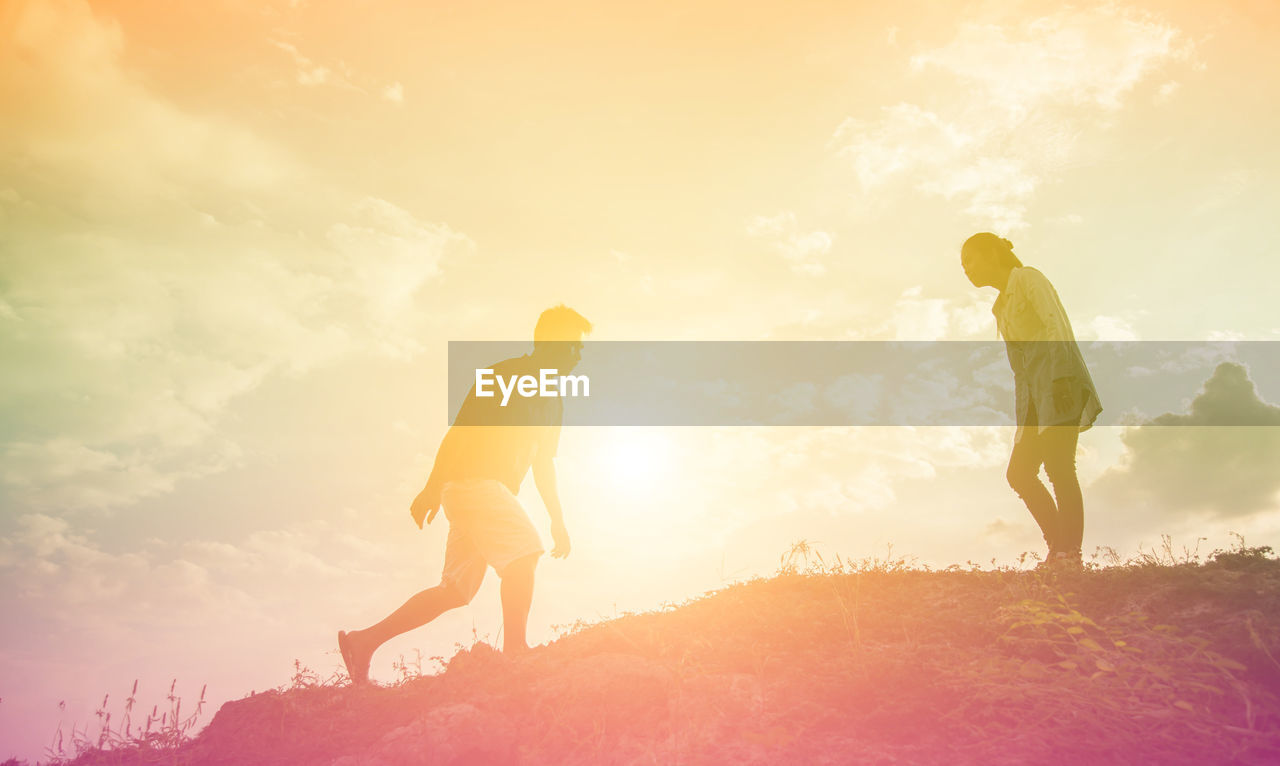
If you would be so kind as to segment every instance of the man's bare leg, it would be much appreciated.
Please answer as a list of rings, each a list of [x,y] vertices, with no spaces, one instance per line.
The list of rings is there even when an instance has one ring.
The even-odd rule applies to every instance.
[[[368,628],[340,635],[340,644],[345,641],[350,650],[351,661],[348,665],[348,672],[354,683],[366,683],[368,679],[368,669],[373,653],[384,643],[394,637],[426,624],[448,610],[465,605],[467,601],[451,585],[442,584],[415,594],[390,615],[378,623]]]
[[[535,570],[538,558],[536,554],[512,562],[506,566],[501,574],[501,599],[503,615],[503,654],[514,655],[528,650],[526,633],[533,592]]]

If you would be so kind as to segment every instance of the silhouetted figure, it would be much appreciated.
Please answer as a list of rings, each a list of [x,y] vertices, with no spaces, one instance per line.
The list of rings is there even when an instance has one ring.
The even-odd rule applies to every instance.
[[[411,516],[419,528],[432,521],[442,506],[449,524],[441,584],[416,594],[386,618],[365,630],[338,633],[339,648],[353,683],[367,683],[371,656],[388,639],[430,622],[444,612],[471,602],[490,565],[500,575],[505,654],[527,650],[526,627],[533,593],[535,566],[544,549],[533,525],[515,496],[531,466],[535,484],[552,520],[553,557],[562,558],[571,552],[558,494],[554,462],[563,416],[563,404],[560,398],[514,396],[502,407],[499,397],[477,397],[474,385],[440,446],[426,486],[411,504]],[[496,376],[533,375],[546,368],[566,376],[580,360],[583,336],[591,331],[591,323],[575,311],[562,305],[543,312],[534,330],[534,353],[492,365]]]
[[[1083,501],[1075,464],[1078,433],[1090,427],[1103,407],[1078,347],[1066,313],[1053,286],[1041,272],[1023,265],[1013,252],[1010,241],[986,232],[973,235],[962,246],[961,259],[966,276],[977,287],[993,286],[1000,291],[992,310],[1014,374],[1018,429],[1007,473],[1008,482],[1028,507],[1042,531],[1049,549],[1048,562],[1079,566],[1083,531]],[[1052,497],[1038,476],[1042,464],[1055,490]]]

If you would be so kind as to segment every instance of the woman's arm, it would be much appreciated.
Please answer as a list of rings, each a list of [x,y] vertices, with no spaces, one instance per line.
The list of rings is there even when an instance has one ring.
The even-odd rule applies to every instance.
[[[1056,291],[1046,277],[1036,269],[1022,269],[1026,273],[1021,285],[1027,305],[1036,315],[1040,322],[1041,332],[1036,342],[1041,345],[1039,352],[1048,359],[1050,379],[1054,381],[1055,390],[1065,390],[1067,384],[1058,384],[1060,380],[1070,381],[1081,376],[1077,358],[1074,335],[1070,323]]]

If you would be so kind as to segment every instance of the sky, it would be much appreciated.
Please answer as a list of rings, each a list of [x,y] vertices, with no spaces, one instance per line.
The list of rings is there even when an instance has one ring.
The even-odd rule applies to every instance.
[[[1081,340],[1280,340],[1272,299],[1280,278],[1279,13],[1271,2],[679,3],[498,3],[0,0],[0,571],[0,756],[40,757],[60,726],[89,725],[104,693],[115,707],[138,678],[140,707],[163,701],[173,678],[188,707],[207,683],[211,706],[288,682],[296,659],[325,675],[340,667],[334,632],[369,625],[440,576],[445,529],[416,530],[407,514],[446,426],[447,341],[529,339],[539,311],[563,301],[592,320],[595,340],[994,340],[993,290],[975,290],[959,268],[958,247],[973,231],[996,230],[1055,284]],[[565,429],[557,463],[573,555],[540,565],[529,638],[547,642],[564,626],[683,601],[738,579],[772,573],[793,541],[808,540],[827,557],[906,555],[925,565],[1010,563],[1041,544],[1031,519],[1004,481],[1012,428],[590,428]],[[1175,548],[1280,543],[1280,429],[1157,428],[1138,420],[1083,433],[1078,461],[1086,499],[1085,554],[1105,545],[1126,556],[1170,538]],[[373,678],[389,682],[399,654],[443,655],[500,630],[496,580],[492,575],[473,604],[387,645],[374,660]],[[1280,381],[1254,379],[1246,366],[1209,367],[1164,423],[1188,426],[1220,407],[1246,406],[1277,423]],[[549,522],[529,480],[519,496],[546,539]]]

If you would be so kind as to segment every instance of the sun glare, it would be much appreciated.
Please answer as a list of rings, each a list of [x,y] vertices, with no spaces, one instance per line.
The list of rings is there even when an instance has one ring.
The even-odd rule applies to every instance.
[[[650,428],[617,428],[602,446],[599,454],[602,473],[630,492],[641,492],[647,488],[664,483],[670,474],[672,461],[670,439]]]

